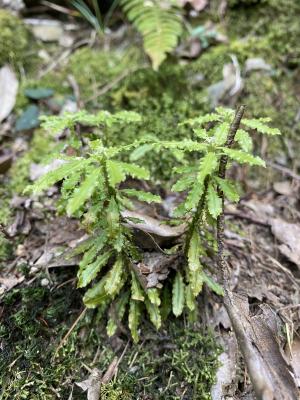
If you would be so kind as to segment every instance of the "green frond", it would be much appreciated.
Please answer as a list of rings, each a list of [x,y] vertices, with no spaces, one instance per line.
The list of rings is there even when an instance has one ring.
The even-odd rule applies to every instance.
[[[193,127],[196,126],[200,127],[210,122],[218,122],[222,120],[222,116],[215,113],[211,113],[203,116],[198,117],[189,119],[184,121],[180,124],[179,125],[185,124],[189,125]]]
[[[144,43],[144,49],[149,56],[152,62],[153,67],[156,71],[160,65],[166,58],[166,54],[173,50],[177,46],[178,39],[182,32],[182,19],[177,7],[172,6],[172,4],[165,3],[158,0],[149,0],[145,1],[137,0],[121,0],[121,3],[128,18],[133,24],[142,36]]]
[[[218,177],[215,177],[215,179],[217,183],[227,199],[230,201],[234,202],[238,202],[240,197],[237,191],[234,183],[229,181],[228,179],[222,179]]]
[[[83,298],[83,301],[87,308],[94,308],[98,306],[100,306],[107,301],[109,297],[108,296],[105,290],[106,278],[107,277],[104,277],[97,283],[91,288],[87,290]]]
[[[187,284],[185,288],[185,294],[186,304],[187,308],[191,311],[194,311],[196,307],[196,302],[194,294],[190,284]]]
[[[191,239],[189,244],[188,255],[188,266],[190,271],[197,271],[201,269],[200,258],[200,239],[199,235],[196,230],[192,233]]]
[[[114,187],[126,179],[126,175],[122,166],[122,163],[118,162],[119,161],[108,160],[106,163],[107,170],[109,181],[111,186]]]
[[[79,288],[84,287],[86,287],[97,275],[100,271],[107,263],[111,255],[111,251],[108,251],[98,256],[97,257],[95,261],[89,264],[83,269],[79,269],[78,274],[78,285],[77,285]]]
[[[142,167],[138,166],[134,164],[124,163],[126,162],[120,162],[120,164],[123,170],[126,174],[138,179],[149,179],[149,177],[150,175],[148,170]]]
[[[160,294],[157,288],[151,288],[147,290],[147,294],[149,301],[150,299],[151,304],[153,304],[157,306],[160,306],[161,303]]]
[[[115,199],[112,197],[110,200],[109,204],[106,211],[106,218],[109,236],[113,237],[119,232],[120,222],[120,211]]]
[[[107,275],[105,285],[105,289],[106,293],[112,297],[113,297],[119,292],[122,287],[124,283],[122,279],[124,270],[123,258],[120,254],[117,259]]]
[[[214,292],[218,295],[222,296],[224,295],[224,291],[222,287],[210,277],[203,271],[202,275],[203,279],[203,282]]]
[[[242,150],[248,153],[248,152],[252,151],[253,146],[253,142],[248,132],[242,129],[238,129],[236,134],[235,136],[235,140],[240,146]]]
[[[203,285],[203,280],[204,282],[203,275],[203,270],[201,265],[201,267],[199,270],[191,271],[190,269],[188,276],[189,282],[192,292],[195,298],[201,292]]]
[[[172,309],[175,316],[177,317],[182,314],[184,306],[185,298],[185,286],[184,284],[182,275],[178,272],[177,272],[173,283],[172,296]]]
[[[271,120],[269,119],[266,120],[262,119],[244,119],[243,118],[242,123],[249,128],[256,130],[260,133],[272,136],[281,134],[280,130],[276,128],[269,127],[265,122],[269,122]]]
[[[207,194],[207,202],[208,210],[211,216],[215,219],[221,214],[222,210],[222,201],[212,184],[210,183],[208,187]]]
[[[138,200],[149,203],[156,202],[154,203],[159,203],[162,201],[161,200],[160,196],[152,194],[153,193],[132,189],[123,189],[121,192],[130,197],[136,197]]]
[[[230,125],[228,122],[224,122],[220,124],[214,129],[214,143],[219,146],[225,145],[229,131]]]
[[[108,320],[106,328],[108,336],[110,337],[115,334],[119,323],[121,322],[124,316],[126,310],[126,306],[128,302],[129,298],[129,291],[128,291],[124,293],[121,293],[118,299],[112,304],[111,311],[111,315],[109,319]]]
[[[144,301],[145,297],[144,296],[144,292],[134,272],[132,270],[131,275],[131,297],[133,300],[140,301]]]
[[[145,301],[146,308],[150,318],[150,320],[154,326],[158,329],[161,327],[161,317],[159,307],[155,304],[151,303],[147,298]]]
[[[30,191],[35,194],[39,194],[44,190],[52,186],[56,183],[73,174],[78,171],[83,171],[90,162],[91,164],[91,160],[87,159],[80,158],[76,158],[69,161],[67,161],[59,167],[47,173],[38,179],[36,183],[26,188],[26,192]]]
[[[265,162],[260,157],[251,155],[251,154],[238,150],[226,148],[222,148],[223,153],[225,154],[231,159],[241,164],[247,164],[252,165],[261,166],[265,167]]]
[[[137,343],[139,339],[138,331],[138,327],[140,322],[141,312],[141,307],[140,302],[133,299],[130,300],[128,319],[128,325],[134,342]]]
[[[95,167],[91,171],[87,171],[87,174],[84,180],[79,187],[74,189],[72,196],[69,200],[66,207],[67,213],[70,216],[83,206],[86,201],[92,196],[96,188],[100,185],[98,181],[102,178],[100,169]],[[102,184],[103,187],[103,181]]]

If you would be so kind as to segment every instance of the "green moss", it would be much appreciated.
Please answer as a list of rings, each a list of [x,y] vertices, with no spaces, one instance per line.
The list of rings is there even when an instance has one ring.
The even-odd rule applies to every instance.
[[[5,10],[0,10],[0,67],[7,63],[9,63],[13,65],[17,68],[27,63],[29,55],[30,47],[30,35],[28,30],[21,20],[7,11]]]
[[[83,319],[77,324],[61,350],[54,356],[60,341],[79,314],[81,307],[80,293],[67,285],[60,287],[58,283],[68,279],[66,272],[62,272],[54,290],[36,286],[31,288],[15,289],[7,293],[3,302],[4,312],[0,327],[0,338],[2,345],[2,351],[0,355],[0,383],[2,390],[2,400],[21,399],[46,400],[56,398],[57,394],[66,400],[70,394],[74,382],[86,379],[88,372],[82,368],[83,363],[91,367],[96,367],[104,373],[114,358],[121,355],[115,352],[103,333],[102,325],[97,324],[95,311],[89,311]],[[164,327],[169,332],[167,337],[163,332],[157,333],[151,328],[145,326],[143,332],[143,346],[130,345],[119,366],[117,377],[109,383],[101,387],[102,398],[106,400],[148,398],[158,400],[197,399],[201,400],[210,399],[210,387],[214,383],[220,349],[216,344],[212,332],[191,328],[183,328],[180,321],[171,321]],[[86,395],[75,385],[73,389],[73,399],[86,399]],[[96,352],[102,355],[93,362]]]

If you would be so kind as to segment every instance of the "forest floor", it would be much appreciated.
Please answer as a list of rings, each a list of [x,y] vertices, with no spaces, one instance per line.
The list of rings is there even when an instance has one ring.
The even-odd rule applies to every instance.
[[[300,387],[300,182],[298,153],[300,132],[300,65],[298,11],[297,1],[270,0],[265,1],[224,1],[222,10],[213,0],[193,21],[209,30],[208,43],[187,38],[157,72],[153,71],[142,50],[140,41],[131,27],[114,21],[106,35],[100,37],[81,19],[59,13],[44,6],[26,8],[12,25],[10,38],[6,39],[15,55],[10,59],[1,44],[1,24],[7,24],[8,13],[0,9],[0,68],[10,60],[9,70],[0,70],[1,101],[13,101],[15,105],[12,113],[4,118],[0,126],[0,371],[1,399],[85,399],[92,395],[93,385],[102,376],[101,399],[171,399],[255,399],[253,388],[221,297],[213,294],[206,286],[199,297],[198,320],[192,323],[186,318],[170,317],[158,332],[145,320],[142,326],[140,342],[133,345],[126,327],[120,325],[116,334],[109,339],[106,334],[106,323],[95,310],[86,310],[82,302],[83,291],[76,288],[76,260],[67,261],[63,256],[65,250],[73,247],[85,233],[77,221],[57,214],[55,208],[59,190],[55,187],[39,198],[23,194],[25,187],[44,173],[46,157],[63,144],[63,138],[50,136],[39,127],[39,116],[86,109],[92,112],[103,109],[113,112],[125,109],[140,112],[144,118],[139,133],[170,139],[180,136],[176,131],[177,123],[185,118],[206,113],[219,104],[234,108],[239,104],[247,104],[247,114],[256,117],[271,117],[274,125],[283,132],[279,139],[256,139],[255,149],[267,162],[267,169],[248,173],[247,168],[232,168],[230,174],[239,181],[243,195],[238,205],[226,204],[225,248],[230,272],[230,288],[240,299],[240,312],[253,327],[256,319],[263,314],[273,339],[267,346],[268,362],[273,362],[278,350],[293,370],[294,381]],[[144,161],[161,183],[163,207],[167,208],[173,199],[167,183],[170,159],[158,156]],[[112,132],[111,143],[128,142],[136,133],[129,128],[121,132]],[[206,259],[211,275],[218,279],[215,261]],[[18,85],[18,91],[12,95],[14,85]],[[145,214],[158,211],[146,209]]]

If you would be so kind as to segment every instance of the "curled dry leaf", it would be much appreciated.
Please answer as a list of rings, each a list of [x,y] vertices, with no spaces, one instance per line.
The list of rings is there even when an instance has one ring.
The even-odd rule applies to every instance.
[[[279,247],[280,252],[284,255],[291,261],[297,265],[300,269],[300,245],[299,247],[300,239],[300,225],[298,224],[287,223],[287,222],[279,218],[274,218],[270,220],[272,232],[276,238],[282,244]]]
[[[14,72],[10,66],[6,65],[0,69],[0,122],[7,118],[13,109],[15,104],[19,84],[16,76]]]

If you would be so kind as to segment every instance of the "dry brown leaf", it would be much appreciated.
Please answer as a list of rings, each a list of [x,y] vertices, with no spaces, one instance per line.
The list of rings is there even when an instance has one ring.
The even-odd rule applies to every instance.
[[[14,275],[10,275],[6,277],[0,277],[0,294],[2,294],[7,291],[8,291],[17,285],[24,281],[25,277],[24,276],[20,276],[18,277]]]
[[[0,122],[7,118],[13,109],[15,104],[19,84],[16,76],[14,72],[10,66],[6,65],[0,69]]]
[[[96,368],[94,368],[91,373],[88,379],[81,382],[75,382],[77,386],[81,388],[84,392],[87,392],[87,400],[99,400],[100,396],[101,380],[101,372]]]
[[[231,293],[227,290],[224,297],[224,303],[228,313],[248,370],[257,398],[264,400],[295,400],[299,398],[299,393],[292,374],[293,372],[284,357],[279,346],[278,332],[279,328],[278,324],[279,320],[274,311],[268,305],[261,305],[256,315],[251,315],[250,312],[247,297]]]
[[[279,247],[280,252],[299,267],[300,267],[300,225],[298,224],[287,223],[287,222],[279,218],[274,218],[270,220],[272,232],[278,241],[282,243]]]

